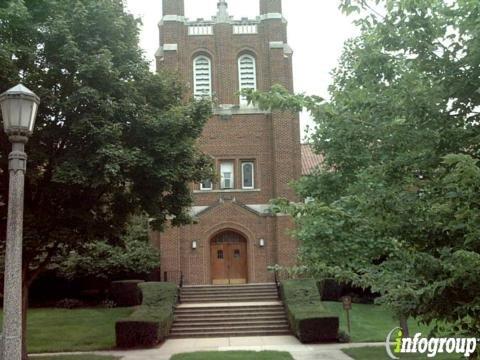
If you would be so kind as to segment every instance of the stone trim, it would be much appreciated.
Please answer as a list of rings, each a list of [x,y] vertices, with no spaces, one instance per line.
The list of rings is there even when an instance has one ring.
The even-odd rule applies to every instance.
[[[283,214],[274,214],[269,210],[271,205],[267,204],[244,204],[235,200],[229,202],[245,210],[258,216],[265,217],[286,216]],[[198,218],[208,212],[224,204],[224,201],[220,201],[210,206],[196,206],[192,207],[190,213],[192,217]]]
[[[163,51],[178,51],[178,44],[174,43],[176,44],[164,44],[163,47]]]
[[[269,13],[261,15],[257,18],[261,21],[270,20],[282,20],[282,22],[286,24],[287,22],[287,21],[283,16],[281,13]]]
[[[221,104],[213,109],[213,114],[216,115],[229,117],[235,115],[241,115],[264,114],[270,114],[272,110],[262,110],[258,108],[254,107],[241,107],[237,105],[227,104]]]
[[[188,20],[183,16],[175,15],[165,15],[160,22],[159,25],[163,25],[164,22],[180,22],[184,23]]]
[[[273,49],[283,49],[284,47],[284,42],[280,41],[271,41],[269,44],[270,48]]]
[[[269,43],[270,50],[271,49],[283,49],[284,53],[284,55],[291,55],[293,54],[293,50],[290,46],[290,45],[281,41],[273,41]]]
[[[257,192],[261,192],[261,189],[230,189],[226,190],[194,190],[193,193],[195,194],[199,194],[218,193],[240,193]]]

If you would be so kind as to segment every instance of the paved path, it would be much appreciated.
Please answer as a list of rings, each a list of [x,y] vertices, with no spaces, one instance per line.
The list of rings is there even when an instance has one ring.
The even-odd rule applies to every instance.
[[[235,350],[258,351],[266,350],[281,351],[285,351],[291,353],[295,360],[351,360],[351,358],[343,353],[341,349],[356,347],[373,346],[381,346],[385,344],[381,343],[363,343],[341,344],[317,344],[307,345],[301,344],[294,336],[265,336],[261,337],[241,337],[219,338],[183,339],[176,339],[168,340],[163,344],[155,349],[143,350],[95,352],[91,354],[104,355],[111,355],[120,357],[124,360],[169,360],[172,355],[179,353],[202,351],[231,351]]]

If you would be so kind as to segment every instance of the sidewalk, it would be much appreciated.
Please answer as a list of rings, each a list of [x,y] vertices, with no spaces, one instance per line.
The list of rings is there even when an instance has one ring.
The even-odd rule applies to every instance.
[[[168,340],[160,346],[154,349],[142,350],[92,352],[89,354],[102,355],[109,355],[121,357],[124,360],[169,360],[172,355],[179,353],[203,351],[232,351],[236,350],[247,351],[260,351],[265,350],[290,352],[295,360],[351,360],[351,358],[343,353],[341,349],[370,346],[383,346],[385,343],[362,343],[340,344],[301,344],[294,336],[261,336],[259,337],[241,337],[219,338],[179,339]],[[31,355],[33,359],[35,355]]]

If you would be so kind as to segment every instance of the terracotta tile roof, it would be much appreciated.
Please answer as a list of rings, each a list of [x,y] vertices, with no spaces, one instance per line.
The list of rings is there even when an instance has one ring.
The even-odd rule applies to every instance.
[[[311,144],[301,144],[301,149],[302,171],[302,175],[307,175],[311,174],[313,170],[321,164],[322,164],[323,160],[324,159],[322,155],[315,154]]]

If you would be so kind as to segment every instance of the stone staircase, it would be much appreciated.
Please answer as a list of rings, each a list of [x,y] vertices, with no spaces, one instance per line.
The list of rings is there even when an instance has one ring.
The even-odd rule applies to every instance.
[[[229,302],[254,302],[279,301],[275,284],[249,284],[247,285],[231,285],[201,286],[183,287],[181,291],[181,301],[183,304],[188,303]]]
[[[175,308],[175,320],[170,333],[170,338],[216,337],[279,335],[291,334],[283,305],[278,298],[275,284],[221,286],[207,286],[185,287],[181,290],[182,303]]]

